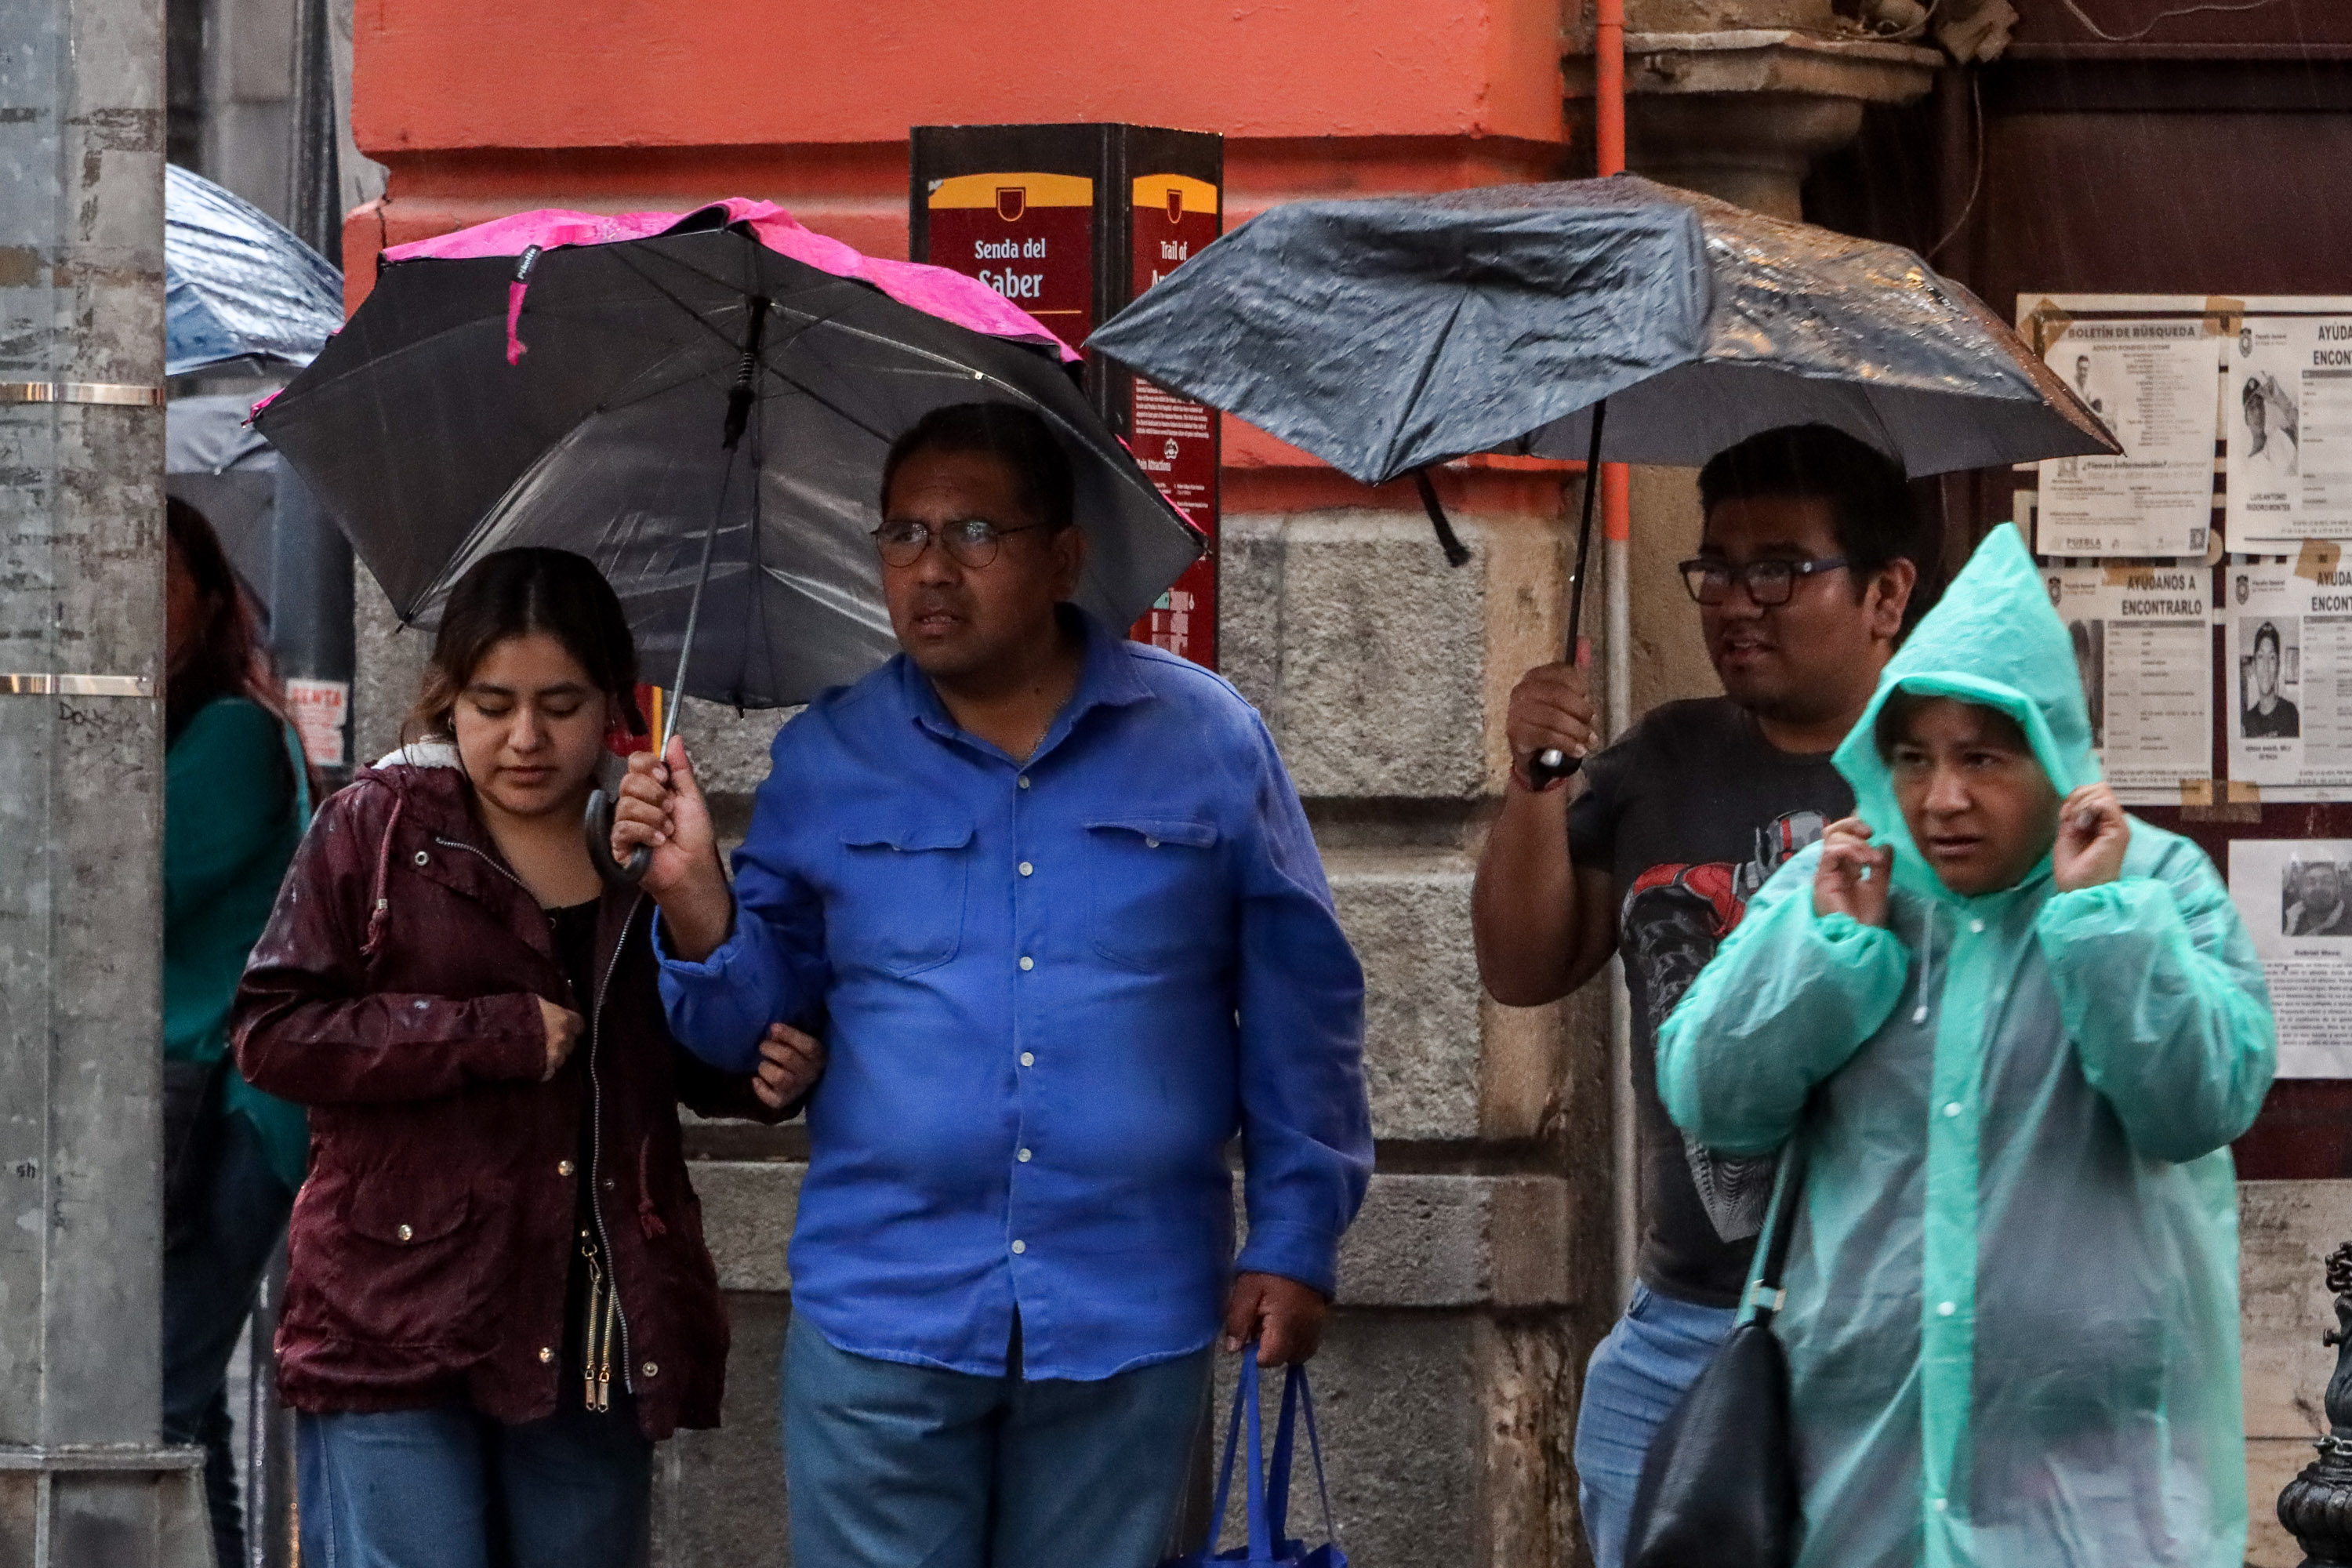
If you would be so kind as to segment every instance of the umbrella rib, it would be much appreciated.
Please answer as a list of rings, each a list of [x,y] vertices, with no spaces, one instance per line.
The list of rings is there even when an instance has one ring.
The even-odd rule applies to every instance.
[[[1412,417],[1434,374],[1440,353],[1454,330],[1467,295],[1458,293],[1445,321],[1425,355],[1412,387],[1404,401],[1397,425],[1392,430],[1383,462],[1383,477],[1392,477],[1397,458],[1397,444],[1402,439],[1402,430]]]
[[[691,303],[658,281],[623,247],[614,247],[613,257],[663,298],[677,307],[699,327],[726,345],[731,353],[740,353],[742,346],[719,329],[700,308]],[[688,267],[695,274],[723,288],[732,289],[738,287]],[[751,298],[751,290],[744,290],[744,298]]]
[[[814,388],[770,362],[770,350],[764,346],[757,358],[761,369],[876,439],[887,442],[892,437],[825,398]],[[614,257],[657,293],[687,313],[701,327],[739,353],[740,347],[716,328],[700,310],[656,279],[635,258],[616,252]],[[777,349],[786,348],[815,326],[836,325],[846,331],[856,331],[835,318],[791,309],[770,300],[771,313],[796,319],[799,324]],[[741,288],[680,258],[656,252],[664,261],[719,288]],[[876,341],[904,348],[892,340],[877,337]],[[751,288],[745,289],[746,299],[753,297]]]

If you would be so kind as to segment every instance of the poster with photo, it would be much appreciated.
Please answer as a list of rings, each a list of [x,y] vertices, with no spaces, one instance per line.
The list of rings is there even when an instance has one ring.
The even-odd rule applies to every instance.
[[[2265,544],[2352,537],[2352,316],[2270,317],[2248,315],[2226,344],[2222,386],[2227,532],[2232,550],[2257,550]]]
[[[2202,557],[2211,521],[2216,425],[2215,380],[2217,345],[2203,318],[2068,321],[2048,341],[2044,359],[2125,448],[2120,456],[2055,458],[2039,464],[2036,549],[2047,556]]]
[[[2352,801],[2352,567],[2337,566],[2299,573],[2294,562],[2232,564],[2224,569],[2225,591],[2219,616],[2223,624],[2228,689],[2216,697],[2228,704],[2229,777],[2258,785],[2263,800],[2289,802]]]
[[[2233,901],[2252,934],[2271,992],[2280,1045],[2279,1077],[2352,1079],[2352,840],[2237,840],[2229,846],[2228,880]]]
[[[2200,565],[2049,568],[2043,573],[2053,605],[2068,626],[2104,774],[2126,805],[2179,805],[2184,782],[2209,780],[2213,773],[2210,569]]]

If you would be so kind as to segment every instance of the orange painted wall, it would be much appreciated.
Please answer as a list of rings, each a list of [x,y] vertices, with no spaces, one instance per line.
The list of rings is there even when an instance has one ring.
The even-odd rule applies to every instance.
[[[907,131],[911,124],[1119,121],[1217,131],[1227,136],[1227,226],[1276,203],[1307,196],[1426,191],[1557,176],[1567,155],[1560,61],[1560,0],[356,0],[353,122],[359,146],[392,170],[385,199],[352,214],[344,229],[349,304],[365,296],[378,249],[526,207],[680,208],[728,194],[779,200],[809,226],[877,255],[906,255]],[[1414,505],[1409,487],[1365,492],[1278,442],[1227,421],[1227,510],[1347,504]],[[1558,478],[1483,467],[1447,477],[1455,503],[1546,512],[1558,507]]]

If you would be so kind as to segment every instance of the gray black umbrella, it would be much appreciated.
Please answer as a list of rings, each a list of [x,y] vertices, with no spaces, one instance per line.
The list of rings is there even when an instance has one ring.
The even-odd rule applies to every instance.
[[[1760,215],[1631,175],[1597,180],[1492,187],[1418,198],[1307,202],[1275,208],[1219,240],[1092,334],[1089,346],[1164,386],[1242,417],[1368,484],[1414,476],[1450,561],[1464,562],[1423,470],[1477,451],[1690,467],[1765,428],[1820,422],[1845,431],[1920,474],[2119,449],[2095,416],[1980,302],[1905,250]],[[1574,647],[1594,486],[1589,486],[1570,618]]]
[[[1477,451],[1580,458],[1590,454],[1591,409],[1608,403],[1603,460],[1690,467],[1767,427],[1827,423],[1885,452],[1912,475],[2118,450],[2098,420],[1979,302],[1906,250],[1755,213],[1628,174],[1600,180],[1492,187],[1423,198],[1307,202],[1276,208],[1224,237],[1096,331],[1088,345],[1160,384],[1240,416],[1370,484]]]

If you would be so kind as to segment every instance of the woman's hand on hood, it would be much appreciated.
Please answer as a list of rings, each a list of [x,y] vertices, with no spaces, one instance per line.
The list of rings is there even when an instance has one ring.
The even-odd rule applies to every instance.
[[[1872,828],[1859,817],[1847,817],[1830,826],[1824,832],[1822,853],[1814,880],[1813,900],[1816,916],[1843,912],[1863,924],[1884,928],[1887,923],[1888,888],[1894,861],[1892,847],[1874,847],[1870,842]]]
[[[2061,805],[2057,836],[2052,852],[2053,879],[2058,891],[2072,891],[2112,882],[2119,878],[2130,837],[2129,823],[2108,784],[2096,782],[2072,792]]]

